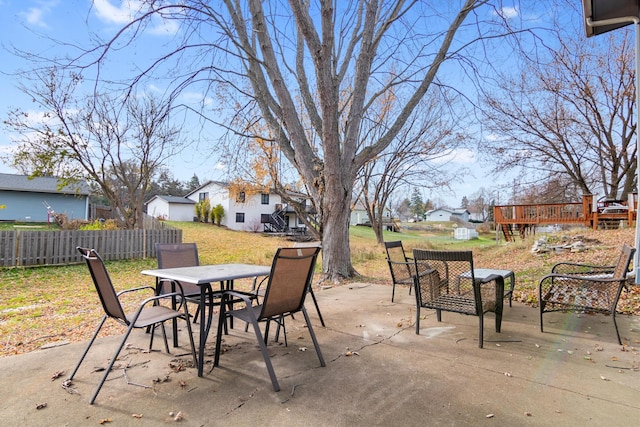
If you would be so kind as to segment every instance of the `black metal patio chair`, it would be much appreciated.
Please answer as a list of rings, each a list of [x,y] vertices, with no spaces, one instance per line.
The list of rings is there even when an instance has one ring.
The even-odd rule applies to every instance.
[[[102,378],[90,400],[90,404],[93,404],[98,395],[127,339],[134,328],[142,328],[153,327],[149,347],[151,351],[153,344],[153,331],[158,323],[161,327],[166,350],[169,354],[169,349],[164,322],[171,319],[182,318],[186,321],[194,365],[197,365],[195,348],[187,306],[182,291],[160,295],[155,295],[155,287],[147,286],[116,292],[103,261],[94,249],[77,247],[89,269],[91,276],[105,313],[80,359],[68,379],[73,379],[107,319],[112,319],[126,327],[126,331]],[[125,313],[119,298],[122,294],[149,290],[151,295],[140,303],[136,311],[131,313]],[[181,306],[175,310],[159,304],[159,300],[178,296],[182,302]]]
[[[480,280],[473,275],[473,257],[471,251],[442,251],[414,249],[412,254],[417,268],[424,272],[414,276],[416,290],[416,334],[419,334],[420,316],[421,307],[436,310],[437,321],[441,322],[441,312],[446,311],[479,317],[479,347],[483,348],[484,336],[483,330],[485,313],[494,311],[496,332],[500,332],[501,327],[504,289],[504,278],[499,275],[490,275]]]
[[[320,364],[324,367],[325,363],[310,320],[304,305],[305,298],[308,292],[320,247],[308,247],[306,248],[279,248],[274,257],[263,299],[257,305],[253,305],[253,295],[231,290],[224,292],[223,299],[232,298],[244,301],[244,307],[234,310],[226,311],[227,304],[222,303],[218,325],[218,330],[214,366],[218,366],[221,349],[222,329],[223,319],[229,316],[238,318],[252,325],[275,392],[279,391],[280,387],[275,374],[266,345],[270,322],[274,321],[284,328],[284,318],[295,313],[302,312],[309,333],[313,342]],[[264,337],[259,326],[259,322],[265,322],[265,332]]]
[[[541,332],[544,332],[543,325],[543,314],[547,312],[575,310],[607,314],[612,316],[618,342],[622,344],[616,320],[616,308],[622,292],[627,286],[627,276],[629,268],[635,249],[625,244],[621,249],[616,265],[595,265],[566,262],[557,263],[553,266],[551,274],[545,276],[540,280],[538,289]]]

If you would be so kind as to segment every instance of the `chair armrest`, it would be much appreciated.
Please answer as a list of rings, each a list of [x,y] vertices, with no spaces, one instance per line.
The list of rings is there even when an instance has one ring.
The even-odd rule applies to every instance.
[[[615,270],[615,266],[594,265],[582,263],[561,262],[556,264],[552,267],[551,274],[563,274],[567,275],[572,274],[602,274],[611,273]]]
[[[227,297],[235,297],[241,299],[246,305],[248,307],[252,305],[252,300],[255,300],[255,294],[250,292],[246,292],[234,290],[225,290],[222,294],[223,303]]]
[[[118,297],[122,295],[127,293],[139,291],[147,289],[149,289],[153,291],[155,294],[155,287],[154,287],[147,285],[145,286],[143,286],[135,288],[123,290],[118,292],[117,295]]]
[[[473,286],[480,286],[488,284],[492,282],[496,282],[496,301],[502,301],[504,297],[504,277],[500,275],[496,274],[492,274],[481,280],[476,280]],[[481,298],[481,291],[480,294],[480,300]]]

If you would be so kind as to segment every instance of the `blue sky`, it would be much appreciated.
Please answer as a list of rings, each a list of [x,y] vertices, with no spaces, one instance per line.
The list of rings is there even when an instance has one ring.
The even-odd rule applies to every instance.
[[[93,3],[89,0],[0,0],[3,12],[0,16],[0,25],[2,29],[0,70],[3,74],[0,80],[0,120],[4,119],[11,108],[19,107],[35,114],[31,100],[17,88],[20,79],[12,75],[18,71],[28,70],[34,66],[30,62],[11,53],[14,48],[19,50],[49,57],[77,54],[77,50],[71,46],[63,47],[57,45],[56,40],[79,46],[90,46],[90,34],[95,33],[102,37],[111,37],[123,24],[128,23],[132,15],[129,8],[118,1],[97,0]],[[177,179],[186,180],[197,174],[201,181],[208,179],[221,179],[221,174],[216,168],[216,158],[210,158],[210,154],[206,147],[195,147],[196,151],[185,151],[173,159],[169,169]],[[123,62],[110,64],[112,70],[117,70],[118,74],[135,71],[135,57],[160,48],[164,41],[176,35],[177,28],[174,22],[156,20],[154,25],[148,28],[144,37],[137,42],[136,53],[131,56],[119,55]],[[15,144],[4,128],[0,135],[0,151],[5,154]],[[181,101],[194,104],[203,100],[199,93],[184,92]],[[0,172],[7,173],[18,172],[0,160]],[[162,93],[162,89],[150,83],[144,90]],[[128,5],[135,10],[139,2],[129,0]],[[208,129],[209,133],[215,133],[216,129]]]
[[[0,80],[0,120],[4,119],[12,106],[32,111],[32,101],[17,89],[18,80],[11,74],[19,70],[27,70],[32,66],[29,62],[10,53],[13,48],[50,57],[77,53],[70,47],[57,46],[55,40],[78,46],[91,46],[89,37],[93,33],[105,38],[112,35],[132,17],[131,9],[135,10],[140,2],[135,0],[123,1],[117,0],[18,0],[0,0],[0,6],[3,11],[0,17],[2,51],[0,49],[0,70],[3,74]],[[215,167],[217,160],[205,142],[190,150],[185,152],[173,159],[169,169],[177,179],[188,180],[195,172],[201,180],[224,178]],[[144,36],[136,44],[136,51],[129,56],[121,54],[113,57],[123,62],[110,64],[111,72],[122,74],[135,71],[135,56],[161,49],[164,42],[171,40],[178,30],[176,23],[157,20],[146,31]],[[451,207],[457,207],[463,196],[472,196],[480,186],[490,187],[496,184],[483,178],[483,171],[474,152],[468,149],[455,152],[452,167],[460,166],[481,172],[469,176],[464,183],[454,185],[454,194],[424,195],[428,198],[440,198]],[[3,131],[0,135],[0,152],[7,152],[13,144],[11,136]],[[203,101],[201,93],[184,92],[182,101],[186,103],[197,103]],[[17,172],[0,161],[0,172],[9,173]],[[504,13],[515,16],[519,15],[516,8],[505,8]],[[217,129],[206,129],[203,139],[216,134]],[[145,90],[162,92],[162,88],[149,84]],[[192,139],[200,138],[204,135],[199,132]]]

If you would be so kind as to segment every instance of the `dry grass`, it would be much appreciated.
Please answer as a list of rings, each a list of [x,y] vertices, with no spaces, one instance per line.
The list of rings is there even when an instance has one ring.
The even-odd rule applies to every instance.
[[[10,269],[0,270],[0,356],[25,353],[55,341],[80,341],[89,339],[103,312],[84,264],[71,266]],[[532,238],[514,243],[498,245],[490,244],[474,247],[474,260],[477,267],[509,268],[515,271],[517,277],[516,300],[534,303],[537,280],[557,262],[566,260],[602,264],[611,263],[622,243],[633,244],[633,230],[587,231],[582,232],[592,241],[588,252],[539,255],[531,254]],[[175,224],[183,230],[183,242],[197,242],[202,264],[230,262],[269,264],[277,247],[292,244],[280,238],[232,231],[210,225],[184,222]],[[353,280],[389,284],[390,280],[383,247],[377,245],[369,233],[353,233],[351,240],[352,263],[361,276]],[[141,270],[156,267],[156,259],[111,262],[106,263],[117,290],[153,284],[153,280],[140,274]],[[640,292],[635,291],[626,295],[619,307],[624,312],[640,313]],[[406,239],[408,248],[433,246],[424,236],[389,234],[389,239]],[[121,327],[110,321],[105,333],[122,333]],[[239,286],[249,286],[247,281]]]

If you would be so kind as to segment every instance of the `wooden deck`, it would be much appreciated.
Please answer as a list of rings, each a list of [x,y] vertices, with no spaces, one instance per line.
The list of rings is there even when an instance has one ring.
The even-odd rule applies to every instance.
[[[625,203],[619,204],[594,206],[593,195],[584,195],[581,203],[548,204],[532,205],[510,205],[494,206],[494,219],[497,228],[501,230],[507,241],[513,241],[516,233],[522,237],[535,232],[535,227],[543,225],[558,225],[575,224],[595,228],[618,228],[621,221],[626,221],[629,226],[635,224],[637,209],[637,194],[628,196],[634,202],[629,205]]]

